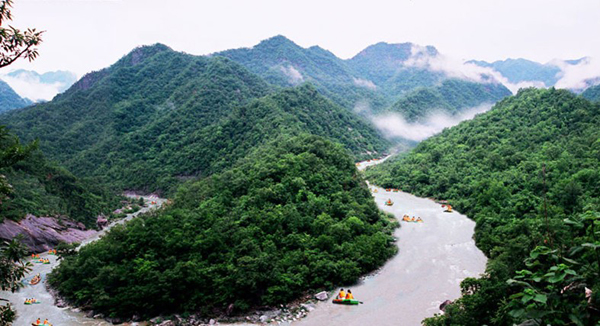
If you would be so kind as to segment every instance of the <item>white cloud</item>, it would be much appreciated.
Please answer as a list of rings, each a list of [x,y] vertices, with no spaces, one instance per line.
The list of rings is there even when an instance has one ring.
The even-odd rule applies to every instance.
[[[556,88],[563,88],[580,91],[599,82],[600,82],[600,60],[594,58],[586,57],[578,65],[572,65],[560,60],[554,60],[550,63],[559,67],[562,71],[562,75],[555,85]]]
[[[450,78],[456,78],[479,83],[501,83],[506,87],[514,94],[521,88],[533,87],[540,88],[545,88],[543,81],[524,81],[517,83],[512,83],[499,72],[492,68],[479,66],[473,63],[468,63],[453,57],[439,54],[434,56],[427,55],[425,51],[425,47],[414,45],[411,51],[413,55],[410,59],[405,62],[406,66],[417,67],[443,73]]]
[[[434,135],[440,132],[444,129],[456,125],[462,121],[472,119],[475,115],[491,110],[492,104],[483,104],[463,111],[459,114],[453,116],[443,112],[438,112],[430,114],[421,121],[412,123],[407,122],[402,115],[395,113],[380,115],[372,118],[373,122],[376,126],[386,137],[391,138],[398,137],[414,141],[421,141]]]
[[[300,72],[292,66],[280,66],[280,70],[289,78],[290,83],[294,84],[295,85],[301,83],[304,79],[304,78]]]
[[[50,101],[54,96],[60,92],[60,90],[64,85],[59,82],[49,84],[47,83],[43,83],[36,77],[26,74],[21,74],[16,77],[5,75],[1,77],[16,93],[35,102],[42,100],[43,101]]]
[[[354,78],[353,76],[353,81],[355,85],[373,90],[376,90],[377,87],[376,86],[372,81],[360,78]]]

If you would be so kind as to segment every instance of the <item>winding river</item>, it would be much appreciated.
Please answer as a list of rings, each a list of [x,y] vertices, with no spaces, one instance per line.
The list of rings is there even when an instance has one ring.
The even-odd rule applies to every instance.
[[[440,205],[431,200],[417,197],[403,192],[388,192],[378,187],[370,186],[377,204],[382,210],[394,214],[399,220],[404,214],[422,218],[425,223],[411,223],[401,222],[401,227],[395,231],[399,252],[377,272],[365,278],[351,288],[355,298],[365,303],[357,306],[345,306],[332,304],[330,300],[318,303],[315,310],[293,324],[329,326],[333,324],[348,326],[359,325],[399,325],[406,326],[419,325],[423,319],[440,312],[439,305],[446,300],[454,300],[460,296],[460,282],[467,277],[476,277],[485,271],[486,257],[475,245],[473,238],[475,223],[458,212],[445,213]],[[70,326],[81,325],[106,326],[110,324],[103,320],[89,318],[76,309],[60,308],[53,305],[53,299],[42,283],[34,286],[27,285],[17,293],[2,292],[0,297],[8,298],[19,314],[14,326],[28,326],[38,318],[48,318],[53,325]],[[162,205],[163,199],[145,197],[156,203],[111,225],[83,243],[84,245],[97,239],[114,225],[123,223],[139,214]],[[42,257],[50,259],[50,265],[36,264],[25,280],[29,281],[33,275],[40,273],[43,278],[57,265],[56,257],[45,253]],[[23,304],[24,300],[32,297],[41,300],[41,304],[27,306]],[[383,160],[358,163],[359,170],[383,162]],[[394,206],[387,206],[383,203],[390,198],[394,202]]]
[[[80,325],[107,326],[111,324],[101,319],[88,318],[81,312],[77,309],[65,308],[59,308],[55,306],[53,298],[46,288],[44,284],[47,274],[58,265],[56,256],[44,253],[39,256],[50,260],[50,264],[33,263],[33,268],[25,278],[26,285],[17,292],[13,293],[5,291],[0,292],[0,297],[8,299],[13,307],[17,312],[17,317],[13,325],[16,326],[30,326],[39,318],[43,321],[46,317],[53,326],[75,326]],[[149,205],[135,213],[127,215],[125,218],[112,223],[108,227],[82,242],[82,246],[99,239],[103,235],[111,228],[118,224],[122,224],[140,214],[159,207],[164,203],[165,199],[158,198],[153,196],[143,196]],[[29,285],[30,278],[39,273],[42,277],[42,281],[36,285]],[[30,305],[23,305],[26,298],[34,298],[41,302],[40,304]],[[155,201],[155,205],[150,203]]]
[[[475,245],[473,238],[475,223],[465,216],[457,212],[445,213],[440,205],[429,199],[420,198],[404,192],[387,192],[383,189],[371,186],[376,203],[382,210],[393,214],[400,220],[405,214],[422,218],[425,223],[413,223],[401,222],[401,227],[395,231],[399,253],[391,259],[376,273],[366,278],[358,284],[350,287],[355,298],[365,303],[357,306],[333,305],[330,300],[318,303],[315,310],[309,313],[307,317],[293,324],[306,325],[342,325],[346,326],[361,325],[397,325],[406,326],[421,325],[422,320],[440,312],[439,306],[442,302],[460,297],[460,282],[467,277],[476,277],[484,272],[487,259]],[[362,169],[384,161],[361,162],[358,167]],[[389,198],[394,202],[393,206],[383,205]],[[337,291],[329,294],[334,296]]]

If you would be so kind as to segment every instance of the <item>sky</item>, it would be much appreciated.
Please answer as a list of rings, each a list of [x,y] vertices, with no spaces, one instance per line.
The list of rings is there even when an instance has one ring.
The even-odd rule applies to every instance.
[[[600,0],[486,0],[466,1],[436,0],[352,1],[303,0],[299,1],[273,0],[164,1],[142,0],[15,0],[11,25],[20,28],[33,27],[45,31],[44,42],[39,48],[40,57],[32,63],[23,60],[8,69],[24,68],[41,72],[69,69],[80,77],[85,73],[109,66],[137,46],[160,42],[176,50],[199,55],[207,54],[231,48],[250,47],[267,38],[282,34],[305,48],[316,44],[343,58],[349,58],[369,45],[382,41],[390,43],[412,42],[422,45],[433,45],[443,54],[463,60],[474,59],[492,61],[520,57],[544,63],[554,59],[571,59],[587,56],[600,58],[600,38],[596,36],[600,28]]]

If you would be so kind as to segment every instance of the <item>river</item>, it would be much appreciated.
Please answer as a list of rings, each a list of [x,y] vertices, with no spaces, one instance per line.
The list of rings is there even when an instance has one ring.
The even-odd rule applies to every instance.
[[[315,310],[309,313],[307,317],[293,323],[303,325],[329,326],[335,324],[347,326],[360,325],[400,325],[405,326],[420,325],[421,320],[440,312],[439,305],[446,300],[454,300],[460,296],[460,282],[467,277],[476,277],[485,271],[486,257],[475,245],[473,238],[475,223],[459,212],[445,213],[440,205],[431,200],[417,197],[403,192],[387,192],[379,187],[370,186],[377,204],[382,210],[394,214],[399,220],[404,214],[421,217],[425,223],[411,223],[401,222],[401,227],[395,231],[399,252],[378,271],[350,287],[356,299],[365,303],[357,306],[345,306],[332,304],[330,300],[318,303]],[[100,319],[87,318],[83,313],[66,308],[59,308],[53,305],[53,300],[42,283],[34,286],[28,285],[16,293],[3,292],[0,297],[9,299],[19,314],[14,326],[28,326],[38,318],[48,318],[53,325],[70,326],[81,325],[106,326],[110,324]],[[56,264],[56,256],[44,254],[42,256],[50,259],[51,265],[36,264],[26,280],[39,272],[44,278]],[[163,204],[163,199],[152,198],[158,204],[131,215],[116,223],[123,223],[138,214]],[[42,304],[30,306],[23,305],[24,299],[31,297],[41,300]],[[383,162],[382,160],[358,163],[359,170]],[[105,231],[85,241],[84,244],[99,238]],[[390,198],[394,202],[394,206],[387,206],[383,203]]]
[[[13,325],[16,326],[29,326],[39,318],[43,321],[46,317],[53,326],[75,326],[79,325],[102,326],[113,325],[101,319],[95,319],[87,317],[77,309],[65,308],[59,308],[55,306],[53,298],[46,288],[44,284],[47,274],[58,265],[57,257],[46,253],[40,254],[40,258],[46,258],[50,260],[50,264],[33,263],[33,268],[25,278],[26,285],[17,292],[13,293],[5,291],[0,292],[0,297],[8,299],[13,307],[17,312],[17,317]],[[148,206],[143,208],[137,212],[126,216],[125,218],[112,223],[108,227],[82,242],[82,246],[98,239],[115,225],[122,224],[140,214],[159,207],[164,203],[165,199],[158,198],[153,196],[148,197],[144,196]],[[36,285],[29,285],[29,280],[38,273],[42,276],[42,281]],[[30,305],[24,305],[25,298],[34,298],[41,302],[40,304]],[[156,204],[150,204],[153,200]]]
[[[473,238],[475,223],[465,216],[457,212],[445,213],[440,205],[429,199],[421,198],[402,192],[387,192],[381,188],[370,186],[372,190],[377,190],[373,195],[377,204],[382,210],[393,214],[400,220],[404,214],[422,218],[425,223],[413,223],[401,222],[401,227],[395,231],[399,252],[377,272],[350,288],[356,299],[365,303],[357,306],[347,306],[332,304],[330,300],[318,303],[315,310],[309,313],[307,317],[293,324],[301,325],[342,325],[346,326],[361,325],[399,325],[406,326],[421,325],[421,320],[440,312],[439,305],[446,300],[453,300],[460,297],[460,282],[467,277],[476,277],[484,272],[487,259],[475,245]],[[361,162],[357,168],[362,169],[368,166],[380,163],[381,161]],[[393,206],[387,206],[383,203],[390,198],[394,202]],[[330,294],[335,295],[336,291]]]

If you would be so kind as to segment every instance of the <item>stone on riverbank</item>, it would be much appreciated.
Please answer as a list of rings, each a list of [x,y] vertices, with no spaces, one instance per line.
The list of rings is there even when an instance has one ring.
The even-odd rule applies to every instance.
[[[316,294],[315,297],[317,300],[324,301],[328,299],[328,293],[325,291],[323,291]]]

